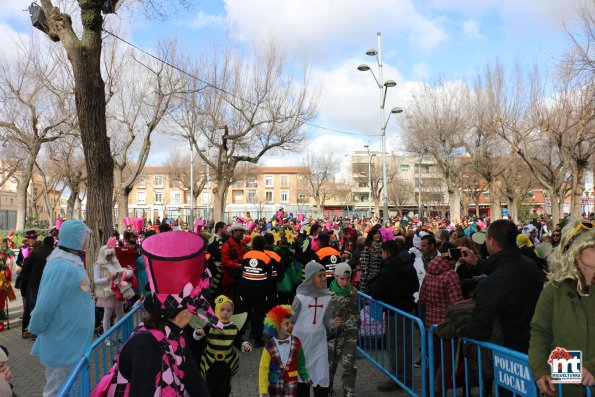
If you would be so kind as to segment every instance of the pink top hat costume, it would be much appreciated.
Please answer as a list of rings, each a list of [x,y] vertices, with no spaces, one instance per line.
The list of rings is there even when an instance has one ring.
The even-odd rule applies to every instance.
[[[145,239],[142,243],[141,249],[148,277],[151,294],[144,300],[144,307],[148,312],[165,318],[173,316],[182,309],[187,309],[191,312],[198,315],[214,326],[222,327],[210,306],[208,300],[202,295],[202,291],[208,289],[210,278],[210,272],[204,266],[204,254],[206,247],[206,240],[201,236],[193,233],[175,232],[168,232],[153,235]],[[198,308],[203,308],[204,315],[197,313]]]

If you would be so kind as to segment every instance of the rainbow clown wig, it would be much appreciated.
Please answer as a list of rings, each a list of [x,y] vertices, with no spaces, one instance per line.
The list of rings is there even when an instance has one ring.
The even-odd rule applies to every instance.
[[[292,314],[292,310],[290,305],[277,305],[268,312],[264,320],[264,328],[263,332],[267,338],[276,337],[279,329],[284,318],[291,318]]]

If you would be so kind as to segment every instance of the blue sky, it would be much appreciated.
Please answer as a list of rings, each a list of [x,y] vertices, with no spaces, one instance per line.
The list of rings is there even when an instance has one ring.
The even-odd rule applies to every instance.
[[[123,8],[119,16],[109,16],[124,27],[128,38],[142,48],[153,49],[157,39],[171,36],[180,38],[186,50],[194,54],[209,53],[214,43],[219,43],[227,37],[233,44],[247,48],[257,45],[272,36],[292,59],[300,61],[307,57],[313,81],[321,90],[318,124],[334,129],[358,132],[364,135],[345,135],[311,128],[312,146],[325,147],[332,143],[339,154],[362,149],[366,143],[378,149],[379,139],[364,134],[379,134],[378,91],[370,74],[357,71],[357,64],[368,63],[375,69],[373,58],[366,57],[365,50],[376,47],[376,32],[382,32],[382,47],[385,79],[393,79],[399,84],[388,92],[386,107],[403,106],[416,84],[426,81],[472,80],[475,73],[489,61],[500,60],[509,69],[518,61],[524,68],[535,62],[541,65],[553,65],[555,57],[560,57],[567,42],[562,25],[563,21],[572,28],[576,18],[575,8],[584,0],[263,0],[202,0],[192,9],[179,12],[164,21],[147,19],[139,12],[131,13]],[[27,13],[22,11],[31,1],[9,0],[0,9],[0,33],[4,38],[0,51],[11,48],[6,39],[18,32],[31,34]],[[390,150],[398,147],[397,124],[391,121],[387,133]],[[149,161],[154,164],[161,162],[165,153],[156,149]],[[267,163],[276,164],[280,159],[270,158]]]

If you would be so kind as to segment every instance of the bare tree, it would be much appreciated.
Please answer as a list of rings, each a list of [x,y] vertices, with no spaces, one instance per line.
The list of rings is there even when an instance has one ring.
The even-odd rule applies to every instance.
[[[59,210],[61,205],[61,198],[66,186],[63,182],[63,177],[61,167],[54,162],[52,163],[44,159],[40,159],[46,164],[40,165],[40,162],[36,162],[36,167],[37,171],[41,177],[42,188],[39,193],[41,195],[48,217],[49,224],[51,225],[55,224],[56,218],[56,214]]]
[[[470,165],[461,175],[463,192],[467,192],[467,202],[471,201],[475,207],[475,214],[478,218],[480,215],[480,205],[482,196],[485,192],[489,192],[491,200],[494,193],[494,188],[490,189],[490,184],[486,181],[478,170],[474,167],[474,163]]]
[[[465,163],[462,159],[464,153],[462,149],[464,138],[464,133],[469,130],[468,113],[468,100],[467,87],[459,83],[433,85],[425,84],[421,85],[414,93],[407,108],[409,117],[405,118],[404,137],[408,150],[415,153],[427,153],[433,156],[444,178],[449,196],[450,212],[450,218],[455,221],[461,219],[461,189],[459,176]]]
[[[16,229],[21,230],[25,228],[27,199],[27,192],[37,158],[44,144],[55,140],[63,136],[69,129],[67,110],[69,98],[59,95],[49,87],[58,73],[61,66],[51,54],[45,58],[40,55],[41,49],[34,39],[29,44],[21,43],[17,46],[18,56],[16,62],[9,64],[5,60],[0,63],[0,139],[9,143],[17,153],[24,159],[22,166],[16,175],[17,183],[17,216]]]
[[[190,191],[190,172],[191,162],[190,155],[182,155],[173,152],[169,155],[165,165],[165,174],[171,179],[179,182],[184,190]],[[195,201],[203,190],[207,182],[207,173],[206,164],[200,161],[195,161],[193,168],[194,185],[193,190],[194,199]]]
[[[354,164],[352,172],[362,180],[367,180],[371,194],[371,199],[373,200],[375,208],[375,214],[380,214],[380,204],[382,200],[384,187],[382,168],[382,156],[372,155],[370,165],[362,163]],[[398,171],[395,158],[390,156],[387,160],[387,182],[389,189],[393,180],[396,176]]]
[[[388,197],[389,201],[395,206],[400,213],[402,213],[402,208],[409,203],[414,198],[413,191],[414,193],[414,188],[413,184],[405,179],[395,178],[391,182],[388,187]]]
[[[46,145],[46,155],[43,164],[40,164],[43,170],[46,164],[51,168],[53,173],[59,176],[63,184],[70,192],[67,202],[66,213],[65,215],[67,219],[72,219],[79,218],[77,214],[75,218],[75,206],[79,195],[84,189],[84,183],[86,179],[86,173],[85,164],[82,151],[80,147],[80,137],[73,135],[69,135],[61,139]]]
[[[86,222],[92,231],[92,236],[88,250],[90,257],[94,257],[102,243],[107,240],[113,225],[112,215],[113,165],[106,125],[106,96],[105,83],[102,76],[101,58],[103,46],[104,25],[105,21],[102,12],[107,14],[115,12],[115,5],[121,3],[110,0],[78,0],[69,12],[62,13],[52,0],[41,0],[44,22],[37,25],[52,41],[60,41],[65,50],[72,68],[72,76],[74,81],[76,110],[88,177],[87,184],[88,193],[87,198]],[[161,2],[157,0],[146,0],[147,9],[160,10],[159,15],[163,15],[163,10],[173,9],[171,5],[188,3],[192,0],[179,0],[175,2]],[[72,15],[80,13],[81,28],[74,26]]]
[[[517,221],[519,220],[519,211],[522,204],[528,193],[534,188],[539,185],[529,168],[521,159],[515,157],[509,160],[509,164],[505,169],[499,180],[499,190],[506,201],[510,219]]]
[[[485,188],[489,191],[491,219],[496,220],[502,217],[501,198],[499,197],[498,180],[508,163],[504,158],[510,158],[511,154],[510,145],[497,133],[502,131],[503,126],[500,122],[508,107],[511,106],[507,83],[501,63],[497,62],[493,64],[487,64],[483,72],[477,74],[470,97],[470,109],[469,107],[470,128],[466,137],[463,141],[465,148],[471,159],[471,166],[475,171],[470,174],[475,176],[474,180],[482,179],[486,184]],[[476,188],[480,185],[475,183]],[[476,212],[478,216],[478,206]]]
[[[595,75],[595,53],[594,49],[595,37],[595,18],[592,5],[590,6],[585,2],[579,11],[580,27],[580,32],[572,32],[570,28],[566,26],[566,32],[569,43],[569,47],[564,54],[560,64],[561,79],[565,81],[574,81],[577,86],[593,84],[593,79]]]
[[[310,153],[304,162],[303,187],[304,191],[315,200],[318,214],[323,215],[325,202],[333,196],[333,192],[334,174],[338,164],[332,152],[318,154]]]
[[[151,147],[151,138],[164,118],[173,108],[174,96],[183,91],[183,81],[177,71],[164,63],[145,56],[137,56],[127,51],[120,60],[114,59],[113,63],[122,61],[121,67],[117,68],[117,75],[111,77],[118,80],[114,85],[115,94],[108,106],[108,129],[110,133],[114,168],[114,192],[118,209],[117,225],[121,225],[123,217],[128,215],[128,198],[136,180],[146,163]],[[176,46],[174,42],[169,42],[159,46],[159,57],[171,63],[175,63],[176,53]]]
[[[222,219],[229,187],[232,183],[236,167],[243,162],[257,163],[265,153],[275,150],[285,150],[302,143],[306,137],[302,126],[315,116],[316,105],[311,96],[306,75],[299,83],[286,74],[287,70],[285,57],[273,42],[257,50],[254,57],[250,58],[236,50],[218,49],[211,63],[205,61],[199,66],[188,67],[194,75],[200,75],[207,85],[194,79],[189,79],[186,93],[181,103],[182,108],[173,114],[173,118],[180,129],[180,134],[191,142],[204,162],[210,166],[213,173],[215,201],[214,214],[215,219]],[[211,147],[213,156],[207,156],[206,152],[200,150],[205,147]]]

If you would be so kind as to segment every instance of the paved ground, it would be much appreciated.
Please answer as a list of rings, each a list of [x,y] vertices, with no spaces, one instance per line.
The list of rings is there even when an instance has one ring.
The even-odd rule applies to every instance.
[[[10,329],[5,329],[0,335],[0,344],[7,346],[10,353],[9,362],[13,375],[11,382],[13,384],[15,393],[20,397],[40,397],[44,382],[44,371],[37,358],[30,355],[32,342],[21,339],[21,329],[20,318],[22,314],[22,307],[20,298],[15,302],[10,302]],[[257,349],[253,352],[241,354],[241,361],[239,373],[232,380],[232,397],[245,397],[258,396],[258,365],[262,349]],[[379,396],[406,396],[405,392],[381,393],[376,390],[376,386],[387,379],[382,373],[365,358],[357,359],[358,372],[356,388],[358,396],[374,397]],[[336,396],[342,396],[341,375],[339,369],[335,384]],[[421,383],[418,376],[417,384]]]

